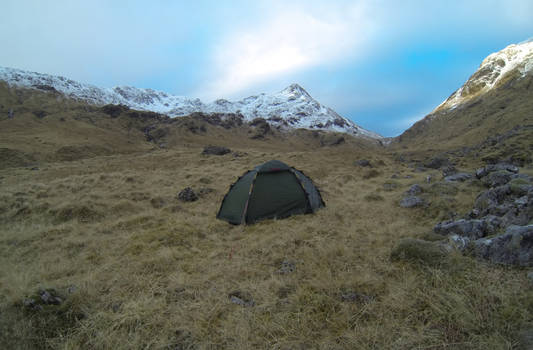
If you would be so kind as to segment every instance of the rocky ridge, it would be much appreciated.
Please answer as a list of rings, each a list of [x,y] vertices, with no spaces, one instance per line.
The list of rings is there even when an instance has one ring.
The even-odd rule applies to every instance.
[[[533,39],[517,44],[510,45],[498,52],[493,53],[484,59],[478,69],[467,81],[463,86],[456,91],[432,112],[443,111],[454,109],[478,96],[482,95],[495,87],[505,83],[508,79],[515,78],[521,79],[528,74],[533,74]]]
[[[61,93],[70,98],[79,99],[97,105],[125,105],[132,109],[156,112],[174,117],[186,116],[198,112],[208,114],[234,114],[242,116],[244,120],[250,122],[257,118],[262,118],[272,125],[281,128],[299,128],[342,132],[361,137],[375,139],[382,139],[380,135],[364,129],[315,100],[299,84],[293,84],[281,91],[273,94],[261,94],[247,97],[239,101],[230,101],[223,99],[218,99],[211,103],[204,103],[199,99],[173,95],[150,89],[143,89],[126,86],[121,86],[110,88],[101,88],[93,85],[81,83],[63,77],[26,71],[12,68],[0,67],[0,79],[13,86],[36,89],[51,92]]]
[[[520,174],[517,166],[507,163],[487,164],[476,170],[474,174],[464,173],[456,173],[470,175],[465,179],[452,179],[448,176],[444,177],[443,183],[461,181],[478,181],[488,188],[477,196],[472,210],[462,217],[440,222],[433,227],[433,233],[437,236],[441,236],[444,241],[440,243],[430,242],[421,242],[414,240],[402,242],[396,249],[394,254],[398,254],[406,249],[412,249],[413,244],[420,245],[424,250],[426,245],[432,245],[439,252],[448,252],[454,249],[497,264],[512,265],[527,267],[533,267],[533,179],[525,174]],[[399,206],[410,208],[418,205],[404,205],[408,200],[412,201],[416,199],[423,203],[423,199],[416,196],[424,191],[420,185],[414,184],[406,193]]]

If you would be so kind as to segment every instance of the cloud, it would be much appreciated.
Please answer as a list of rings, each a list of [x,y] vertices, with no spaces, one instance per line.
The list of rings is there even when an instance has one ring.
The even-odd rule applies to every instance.
[[[330,10],[324,14],[312,9],[292,8],[275,11],[250,31],[242,28],[237,28],[224,38],[216,47],[213,54],[214,76],[219,77],[203,88],[199,95],[210,98],[231,96],[251,85],[273,79],[283,74],[287,74],[322,64],[332,64],[350,55],[356,47],[362,44],[371,29],[371,23],[364,15],[364,7],[358,5],[345,9]]]

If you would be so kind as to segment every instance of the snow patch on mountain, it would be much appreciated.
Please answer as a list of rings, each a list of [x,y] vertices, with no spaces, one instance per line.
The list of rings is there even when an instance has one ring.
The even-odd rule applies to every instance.
[[[508,46],[499,52],[493,53],[485,58],[478,69],[459,90],[453,93],[450,97],[437,107],[434,111],[454,109],[471,99],[487,92],[506,80],[506,78],[516,74],[519,79],[524,77],[531,72],[533,73],[533,39],[517,44],[513,44]]]
[[[212,113],[237,113],[242,115],[246,121],[251,121],[256,118],[264,118],[274,125],[284,128],[301,128],[342,132],[367,138],[379,139],[383,137],[375,133],[364,129],[315,100],[298,84],[293,84],[281,91],[273,94],[262,94],[251,96],[235,102],[221,99],[205,104],[199,99],[171,95],[164,92],[125,86],[120,86],[112,88],[100,88],[93,85],[80,83],[64,77],[50,75],[10,68],[0,67],[0,80],[4,80],[10,85],[22,87],[50,90],[50,87],[71,98],[80,99],[96,105],[115,104],[122,104],[134,109],[152,111],[168,115],[174,117],[185,116],[195,112]]]

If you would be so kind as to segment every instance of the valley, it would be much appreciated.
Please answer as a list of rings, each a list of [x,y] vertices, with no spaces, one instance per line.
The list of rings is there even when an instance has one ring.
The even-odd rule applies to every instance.
[[[53,90],[0,83],[0,343],[10,349],[310,349],[526,349],[531,346],[533,303],[530,236],[523,234],[503,261],[476,250],[481,242],[501,237],[515,224],[528,230],[532,223],[533,134],[531,73],[511,79],[450,109],[439,108],[391,141],[359,132],[340,132],[323,128],[287,128],[282,119],[248,118],[233,111],[197,111],[178,118],[121,104],[94,104]],[[292,216],[282,220],[265,220],[253,225],[231,225],[215,217],[230,186],[249,169],[276,158],[306,173],[319,189],[326,206],[313,214]],[[229,148],[229,152],[218,155],[203,151],[209,145]],[[481,233],[466,227],[465,222],[484,225]],[[196,196],[179,195],[188,187]],[[474,247],[458,245],[467,239]],[[488,197],[486,206],[477,199]]]

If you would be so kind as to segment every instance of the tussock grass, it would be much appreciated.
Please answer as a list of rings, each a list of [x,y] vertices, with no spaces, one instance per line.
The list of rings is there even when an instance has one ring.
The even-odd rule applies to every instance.
[[[431,227],[439,221],[467,213],[481,187],[479,183],[444,184],[438,170],[416,171],[412,165],[444,150],[459,148],[464,140],[453,139],[434,150],[425,138],[383,150],[370,143],[347,137],[342,145],[320,148],[321,133],[299,130],[287,135],[274,132],[262,140],[252,140],[246,128],[223,129],[189,118],[157,126],[158,144],[146,142],[142,127],[158,118],[151,116],[120,114],[112,118],[100,109],[54,95],[10,89],[0,83],[0,343],[4,348],[37,349],[385,349],[510,349],[518,347],[521,332],[532,328],[533,295],[523,270],[491,266],[454,253],[437,265],[419,259],[391,261],[391,253],[400,239],[417,238],[438,246]],[[267,220],[251,226],[233,226],[214,218],[224,195],[239,176],[256,165],[276,158],[304,171],[319,187],[327,206],[315,214],[294,216],[284,220]],[[47,305],[45,312],[28,310],[24,302],[41,289],[54,289],[66,299],[60,306]],[[398,207],[404,192],[416,183],[421,185],[426,207],[407,209]],[[460,169],[472,170],[481,163],[482,154],[465,157],[449,153]],[[222,144],[240,155],[201,156],[203,145]],[[509,139],[502,151],[507,153],[514,143],[525,151],[531,140],[521,135]],[[189,186],[200,196],[196,202],[179,202],[177,193]],[[354,161],[369,158],[373,168],[354,166]],[[6,106],[14,107],[15,119],[5,118]],[[245,303],[234,303],[231,296],[241,298]],[[434,180],[426,184],[427,174]]]
[[[98,157],[65,163],[48,163],[45,169],[32,173],[15,168],[1,170],[3,205],[0,244],[0,277],[2,324],[1,341],[14,347],[71,349],[82,348],[195,348],[199,349],[218,348],[428,349],[435,348],[479,349],[512,348],[518,340],[518,330],[528,322],[533,308],[531,292],[521,271],[489,266],[465,257],[453,257],[444,265],[390,261],[390,253],[399,238],[425,237],[443,210],[466,211],[477,193],[467,184],[424,184],[425,173],[417,173],[383,154],[372,155],[381,160],[373,177],[365,177],[365,170],[353,167],[353,160],[364,157],[364,151],[344,149],[286,153],[248,149],[247,157],[201,157],[201,149],[174,149],[136,155]],[[214,218],[228,186],[249,168],[274,157],[305,171],[318,185],[328,206],[313,215],[294,216],[284,220],[268,220],[252,226],[231,226]],[[39,288],[62,290],[76,285],[76,293],[66,296],[66,303],[49,314],[36,312],[29,316],[21,304]],[[421,183],[430,207],[406,210],[398,206],[399,199],[412,183]],[[187,185],[196,190],[207,187],[213,189],[191,204],[178,201],[177,193]],[[231,302],[231,294],[253,299],[254,306],[245,307]],[[294,265],[293,272],[279,273],[284,260]],[[399,179],[390,180],[393,173],[404,174]],[[383,183],[396,184],[384,190]],[[439,198],[451,198],[443,205]]]

